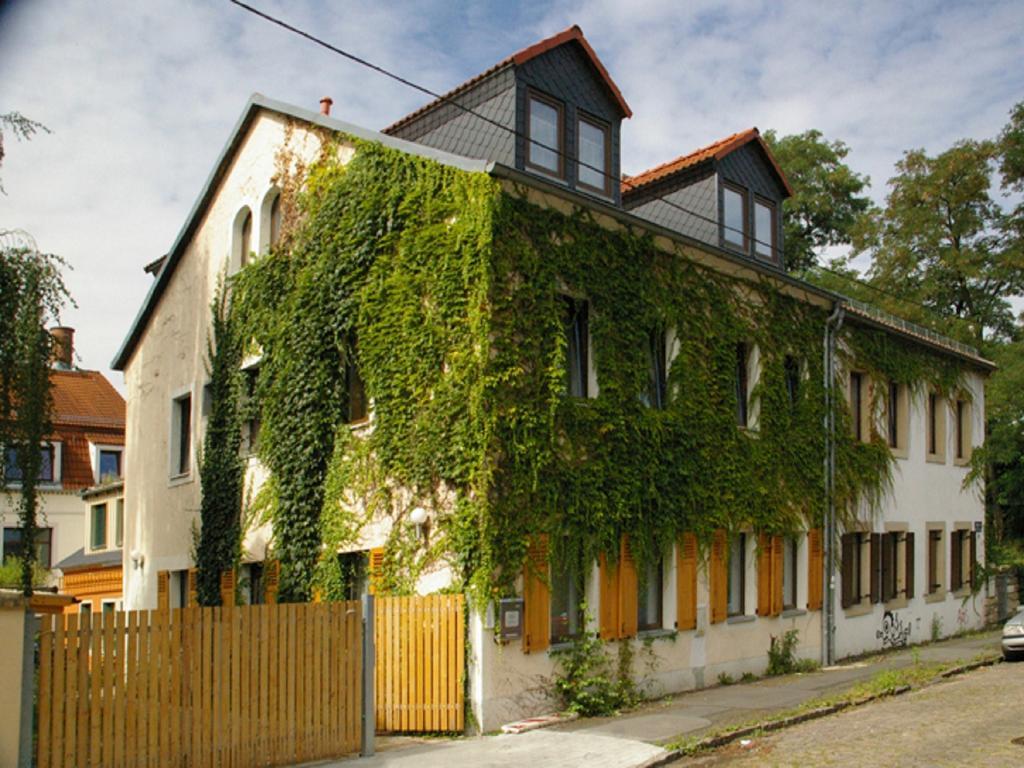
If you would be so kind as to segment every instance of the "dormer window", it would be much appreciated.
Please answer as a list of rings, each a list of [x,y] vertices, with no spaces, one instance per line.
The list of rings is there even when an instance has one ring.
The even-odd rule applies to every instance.
[[[748,235],[747,230],[747,196],[744,190],[730,184],[725,184],[723,190],[723,237],[726,243],[746,251],[748,247],[747,242]]]
[[[581,114],[577,121],[578,153],[578,168],[577,181],[578,185],[605,195],[609,195],[611,178],[608,171],[610,164],[610,130],[607,124]]]
[[[777,245],[776,240],[776,226],[775,222],[776,208],[774,204],[758,196],[755,200],[754,213],[754,226],[755,252],[757,256],[772,260],[776,260]]]
[[[526,161],[527,165],[560,178],[564,176],[562,159],[563,155],[563,108],[559,102],[531,91],[528,96],[528,112],[527,117],[528,133],[527,156]]]

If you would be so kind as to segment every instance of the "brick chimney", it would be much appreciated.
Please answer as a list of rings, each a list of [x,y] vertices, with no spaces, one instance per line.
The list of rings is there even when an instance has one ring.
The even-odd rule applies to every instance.
[[[69,370],[73,368],[74,336],[74,329],[70,327],[53,327],[50,331],[53,343],[51,354],[51,361],[55,368]]]
[[[320,101],[320,113],[326,116],[330,115],[332,104],[333,106],[333,99],[329,97],[325,96]]]

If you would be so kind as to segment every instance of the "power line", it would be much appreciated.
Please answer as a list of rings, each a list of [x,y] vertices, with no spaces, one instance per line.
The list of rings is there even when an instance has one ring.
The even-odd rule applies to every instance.
[[[570,156],[559,148],[548,146],[462,104],[450,97],[436,92],[328,42],[239,0],[227,0],[231,3],[269,22],[366,68],[460,110],[517,138],[521,138],[536,146],[551,152],[563,160],[567,160],[596,173],[614,183],[619,183],[634,189],[641,188],[627,179],[618,180],[606,171]],[[687,215],[741,235],[746,240],[750,240],[752,244],[764,246],[781,258],[782,248],[749,235],[744,229],[732,226],[657,195],[654,199]],[[899,296],[866,281],[818,263],[819,268],[889,297],[915,306],[929,313],[936,319],[947,320],[930,307],[907,298]]]

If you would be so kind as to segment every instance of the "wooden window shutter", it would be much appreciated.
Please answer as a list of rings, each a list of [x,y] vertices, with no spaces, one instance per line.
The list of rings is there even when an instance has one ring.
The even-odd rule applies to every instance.
[[[695,534],[685,532],[677,544],[677,630],[689,630],[696,629],[697,623],[697,543]]]
[[[188,582],[188,606],[191,607],[198,606],[198,569],[193,568],[188,570],[187,574]]]
[[[528,547],[527,556],[523,574],[524,619],[523,636],[523,651],[527,653],[544,651],[548,646],[550,638],[550,590],[547,582],[548,564],[548,541],[546,535],[531,537]]]
[[[169,571],[160,571],[157,575],[157,609],[161,612],[168,612],[170,607],[170,575]]]
[[[368,566],[368,590],[370,594],[377,594],[380,589],[383,576],[385,551],[384,548],[374,548],[369,551]]]
[[[855,577],[853,565],[854,553],[854,548],[859,545],[857,534],[846,533],[841,536],[841,567],[842,571],[841,602],[843,608],[848,608],[859,600],[859,574],[857,574],[858,584],[854,584]]]
[[[273,560],[264,564],[264,599],[267,604],[273,604],[277,603],[277,599],[279,587],[280,567],[280,560]]]
[[[757,572],[757,588],[758,594],[757,615],[765,617],[772,614],[772,583],[773,577],[772,558],[772,537],[763,533],[758,535]]]
[[[709,566],[710,622],[717,623],[726,620],[728,609],[728,588],[727,547],[726,536],[724,530],[716,530],[712,541]]]
[[[914,569],[915,567],[915,534],[912,532],[907,532],[904,539],[905,543],[905,575],[904,588],[905,596],[908,600],[914,597],[915,589]]]
[[[605,555],[601,554],[599,558],[599,633],[602,640],[618,639],[619,635],[619,582],[618,575],[619,567],[609,563]]]
[[[781,614],[783,602],[783,577],[784,555],[784,544],[782,536],[773,536],[771,543],[771,572],[772,576],[771,603],[770,607],[772,616],[777,616]]]
[[[870,533],[870,602],[875,603],[881,602],[881,595],[882,535],[878,533]]]
[[[808,531],[807,535],[808,557],[808,573],[807,577],[808,591],[808,598],[807,609],[812,610],[821,610],[823,601],[823,546],[821,529],[816,528]]]
[[[619,619],[620,625],[619,638],[636,636],[638,629],[638,577],[635,562],[629,549],[628,537],[623,536],[620,545],[619,589]]]
[[[977,536],[976,532],[972,531],[968,534],[970,538],[970,559],[969,582],[972,589],[977,586]]]
[[[235,573],[233,569],[227,570],[221,573],[220,584],[220,588],[221,604],[225,606],[231,606],[235,604]]]
[[[951,591],[958,591],[962,586],[962,569],[961,562],[962,558],[961,531],[957,530],[951,532],[950,540],[951,584]]]

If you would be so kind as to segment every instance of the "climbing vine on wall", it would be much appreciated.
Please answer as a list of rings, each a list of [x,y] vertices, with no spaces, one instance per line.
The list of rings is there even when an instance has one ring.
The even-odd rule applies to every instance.
[[[334,551],[357,540],[364,523],[383,516],[394,520],[385,561],[395,588],[409,588],[416,572],[440,559],[449,562],[477,597],[509,592],[523,562],[528,535],[547,532],[553,557],[582,563],[602,552],[614,554],[624,532],[640,565],[666,552],[679,533],[692,530],[705,543],[716,528],[791,532],[819,522],[824,504],[824,389],[821,350],[826,311],[783,294],[773,283],[725,276],[658,249],[645,233],[601,225],[587,211],[563,212],[528,202],[525,190],[507,189],[489,175],[468,173],[375,144],[338,138],[356,146],[354,158],[342,165],[330,145],[295,190],[296,226],[281,249],[245,269],[238,283],[248,330],[264,354],[259,386],[264,418],[260,454],[273,474],[275,551],[282,563],[281,597],[307,600],[314,585],[328,595],[341,578]],[[891,458],[883,443],[854,443],[841,403],[837,490],[843,511],[879,498],[888,480]],[[589,300],[591,348],[599,386],[596,398],[569,398],[564,392],[563,293]],[[665,408],[649,408],[640,401],[647,384],[646,342],[653,328],[671,329],[675,339]],[[756,431],[736,424],[736,344],[757,347],[761,374],[750,395],[760,414]],[[373,427],[353,432],[346,424],[345,361],[357,364],[373,404]],[[417,504],[435,510],[431,546],[422,546],[404,515]],[[909,377],[923,354],[911,351],[895,366]],[[787,386],[787,365],[800,364],[798,387]]]

